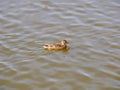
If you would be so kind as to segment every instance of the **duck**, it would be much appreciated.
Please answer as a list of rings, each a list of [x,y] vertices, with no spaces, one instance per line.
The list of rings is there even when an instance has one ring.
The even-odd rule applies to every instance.
[[[62,50],[67,48],[68,41],[67,40],[63,40],[59,43],[53,44],[47,44],[43,46],[44,49],[51,50]]]

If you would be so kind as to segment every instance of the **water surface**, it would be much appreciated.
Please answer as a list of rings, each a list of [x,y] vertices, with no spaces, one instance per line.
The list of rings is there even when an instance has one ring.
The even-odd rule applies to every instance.
[[[120,7],[120,0],[0,0],[0,90],[120,90],[120,19],[120,15],[119,11]],[[64,39],[68,40],[70,49],[67,51],[48,51],[43,49],[42,46],[47,43],[56,43]]]

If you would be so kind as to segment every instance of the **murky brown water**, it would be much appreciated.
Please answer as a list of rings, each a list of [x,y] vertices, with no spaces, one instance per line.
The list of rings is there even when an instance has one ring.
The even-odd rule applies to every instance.
[[[119,14],[120,6],[120,0],[0,0],[0,90],[120,90],[120,12]],[[68,40],[70,49],[67,51],[48,51],[43,49],[42,46],[47,43],[54,43],[58,42],[63,39]]]

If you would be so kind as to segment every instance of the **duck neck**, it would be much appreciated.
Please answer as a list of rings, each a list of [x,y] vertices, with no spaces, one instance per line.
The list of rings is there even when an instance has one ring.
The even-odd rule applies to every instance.
[[[61,45],[66,48],[68,46],[66,44],[62,43]]]
[[[66,44],[65,43],[61,43],[61,45],[65,46]]]

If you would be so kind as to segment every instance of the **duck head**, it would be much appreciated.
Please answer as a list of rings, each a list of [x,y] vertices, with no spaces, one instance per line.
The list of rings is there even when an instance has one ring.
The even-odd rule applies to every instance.
[[[62,40],[61,43],[61,45],[65,45],[68,44],[67,40]]]

